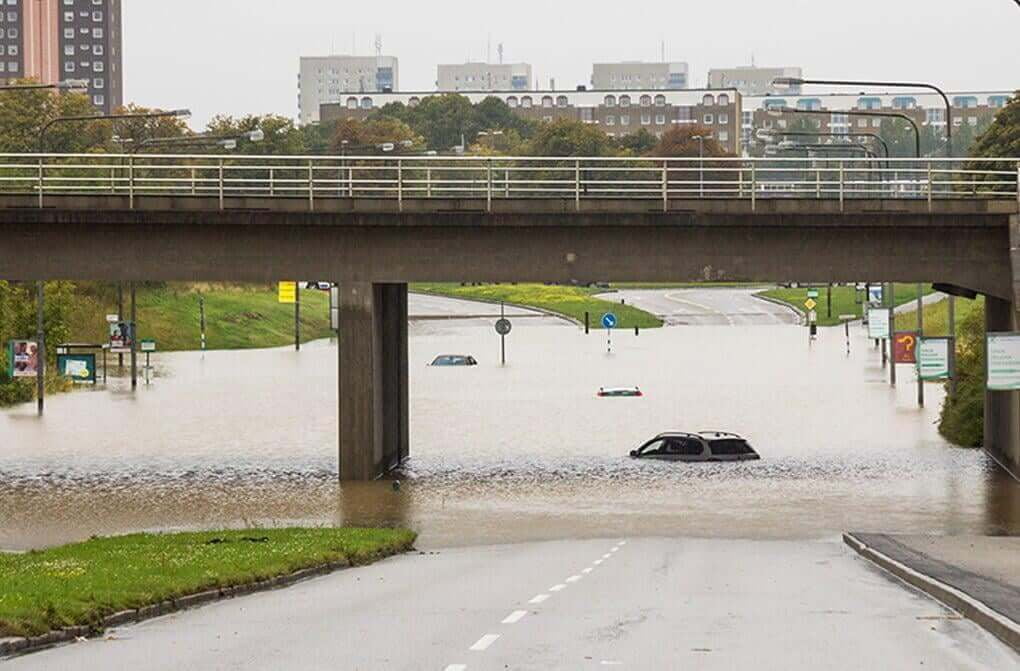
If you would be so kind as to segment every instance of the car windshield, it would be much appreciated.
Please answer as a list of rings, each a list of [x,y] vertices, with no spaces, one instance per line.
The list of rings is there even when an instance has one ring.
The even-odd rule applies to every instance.
[[[472,365],[473,360],[470,356],[454,355],[444,355],[436,357],[432,364],[434,366],[457,366]]]
[[[751,454],[754,452],[745,440],[736,438],[728,438],[726,439],[711,440],[709,444],[713,455],[736,455]]]

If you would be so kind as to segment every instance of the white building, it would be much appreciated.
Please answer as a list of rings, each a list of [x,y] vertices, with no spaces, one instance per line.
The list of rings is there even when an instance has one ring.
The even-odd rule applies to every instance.
[[[298,106],[300,124],[304,125],[319,122],[319,108],[323,103],[337,102],[347,93],[372,93],[398,90],[399,67],[397,58],[389,56],[353,56],[335,55],[322,57],[302,57],[300,61]]]
[[[772,83],[776,78],[802,78],[802,69],[798,67],[767,67],[744,66],[733,68],[714,68],[709,70],[708,85],[709,89],[718,89],[735,88],[744,96],[757,96],[778,93],[799,93],[799,87],[776,88]]]
[[[649,63],[637,61],[611,63],[597,63],[593,65],[591,84],[595,90],[678,90],[687,89],[689,85],[689,65],[683,62],[661,62]]]
[[[437,71],[437,90],[441,92],[508,91],[530,91],[533,85],[532,65],[526,63],[504,64],[476,63],[438,65]]]

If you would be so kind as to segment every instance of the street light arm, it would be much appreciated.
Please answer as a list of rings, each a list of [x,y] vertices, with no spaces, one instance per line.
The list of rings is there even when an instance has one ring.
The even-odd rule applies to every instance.
[[[174,117],[186,118],[191,116],[190,110],[184,109],[180,109],[162,112],[132,113],[125,114],[103,115],[84,115],[52,118],[44,124],[40,130],[38,140],[38,153],[43,153],[46,132],[54,125],[58,123],[108,120],[113,121],[133,119],[148,119]]]
[[[914,132],[915,140],[915,157],[919,159],[921,154],[920,147],[920,131],[915,121],[909,116],[905,114],[894,112],[866,111],[856,111],[850,110],[844,111],[822,110],[803,110],[794,108],[782,107],[774,107],[767,110],[770,115],[774,113],[780,116],[783,114],[805,114],[824,115],[841,114],[850,117],[872,117],[895,118],[901,119],[907,121],[911,126]]]

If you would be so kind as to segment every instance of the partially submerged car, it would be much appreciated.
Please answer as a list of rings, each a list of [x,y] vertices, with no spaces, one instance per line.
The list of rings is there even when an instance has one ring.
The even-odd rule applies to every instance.
[[[633,387],[600,387],[600,388],[597,394],[598,397],[640,397],[644,395],[639,388],[635,386]]]
[[[467,355],[439,355],[431,362],[430,366],[476,366],[478,363],[473,356]]]
[[[704,431],[696,433],[674,432],[662,433],[629,454],[633,458],[642,458],[666,461],[699,462],[711,462],[757,460],[761,458],[745,439],[736,434],[718,431]]]

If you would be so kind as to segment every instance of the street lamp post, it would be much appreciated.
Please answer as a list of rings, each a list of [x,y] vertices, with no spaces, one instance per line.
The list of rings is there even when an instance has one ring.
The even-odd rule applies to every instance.
[[[70,79],[51,84],[22,84],[6,85],[0,86],[0,91],[21,91],[44,90],[87,90],[88,84],[88,80],[74,79]]]
[[[46,122],[40,130],[38,138],[38,153],[43,153],[45,149],[45,137],[48,130],[54,125],[59,123],[82,122],[105,120],[115,121],[133,119],[149,119],[175,117],[180,118],[188,118],[192,114],[188,109],[155,112],[101,115],[87,115],[63,117],[57,117]]]
[[[949,98],[941,88],[929,83],[901,82],[886,82],[842,80],[807,79],[799,78],[778,78],[773,80],[773,84],[777,86],[822,85],[879,87],[910,88],[924,88],[936,92],[943,100],[945,105],[946,117],[947,156],[952,157],[952,108]]]
[[[130,153],[137,153],[146,147],[159,146],[219,146],[229,150],[235,149],[239,140],[247,140],[253,143],[260,143],[266,138],[264,133],[260,128],[252,131],[235,135],[200,135],[165,138],[148,138],[132,146]]]
[[[872,117],[895,118],[907,121],[911,126],[914,132],[915,142],[915,158],[920,158],[920,131],[915,121],[908,115],[894,112],[839,110],[806,110],[784,107],[777,108],[773,107],[768,110],[768,115],[777,117],[786,114],[827,115],[840,114],[849,117]]]
[[[704,197],[704,142],[706,136],[699,134],[699,135],[690,136],[692,140],[698,140],[699,144],[699,197]],[[711,139],[711,134],[706,138]]]

